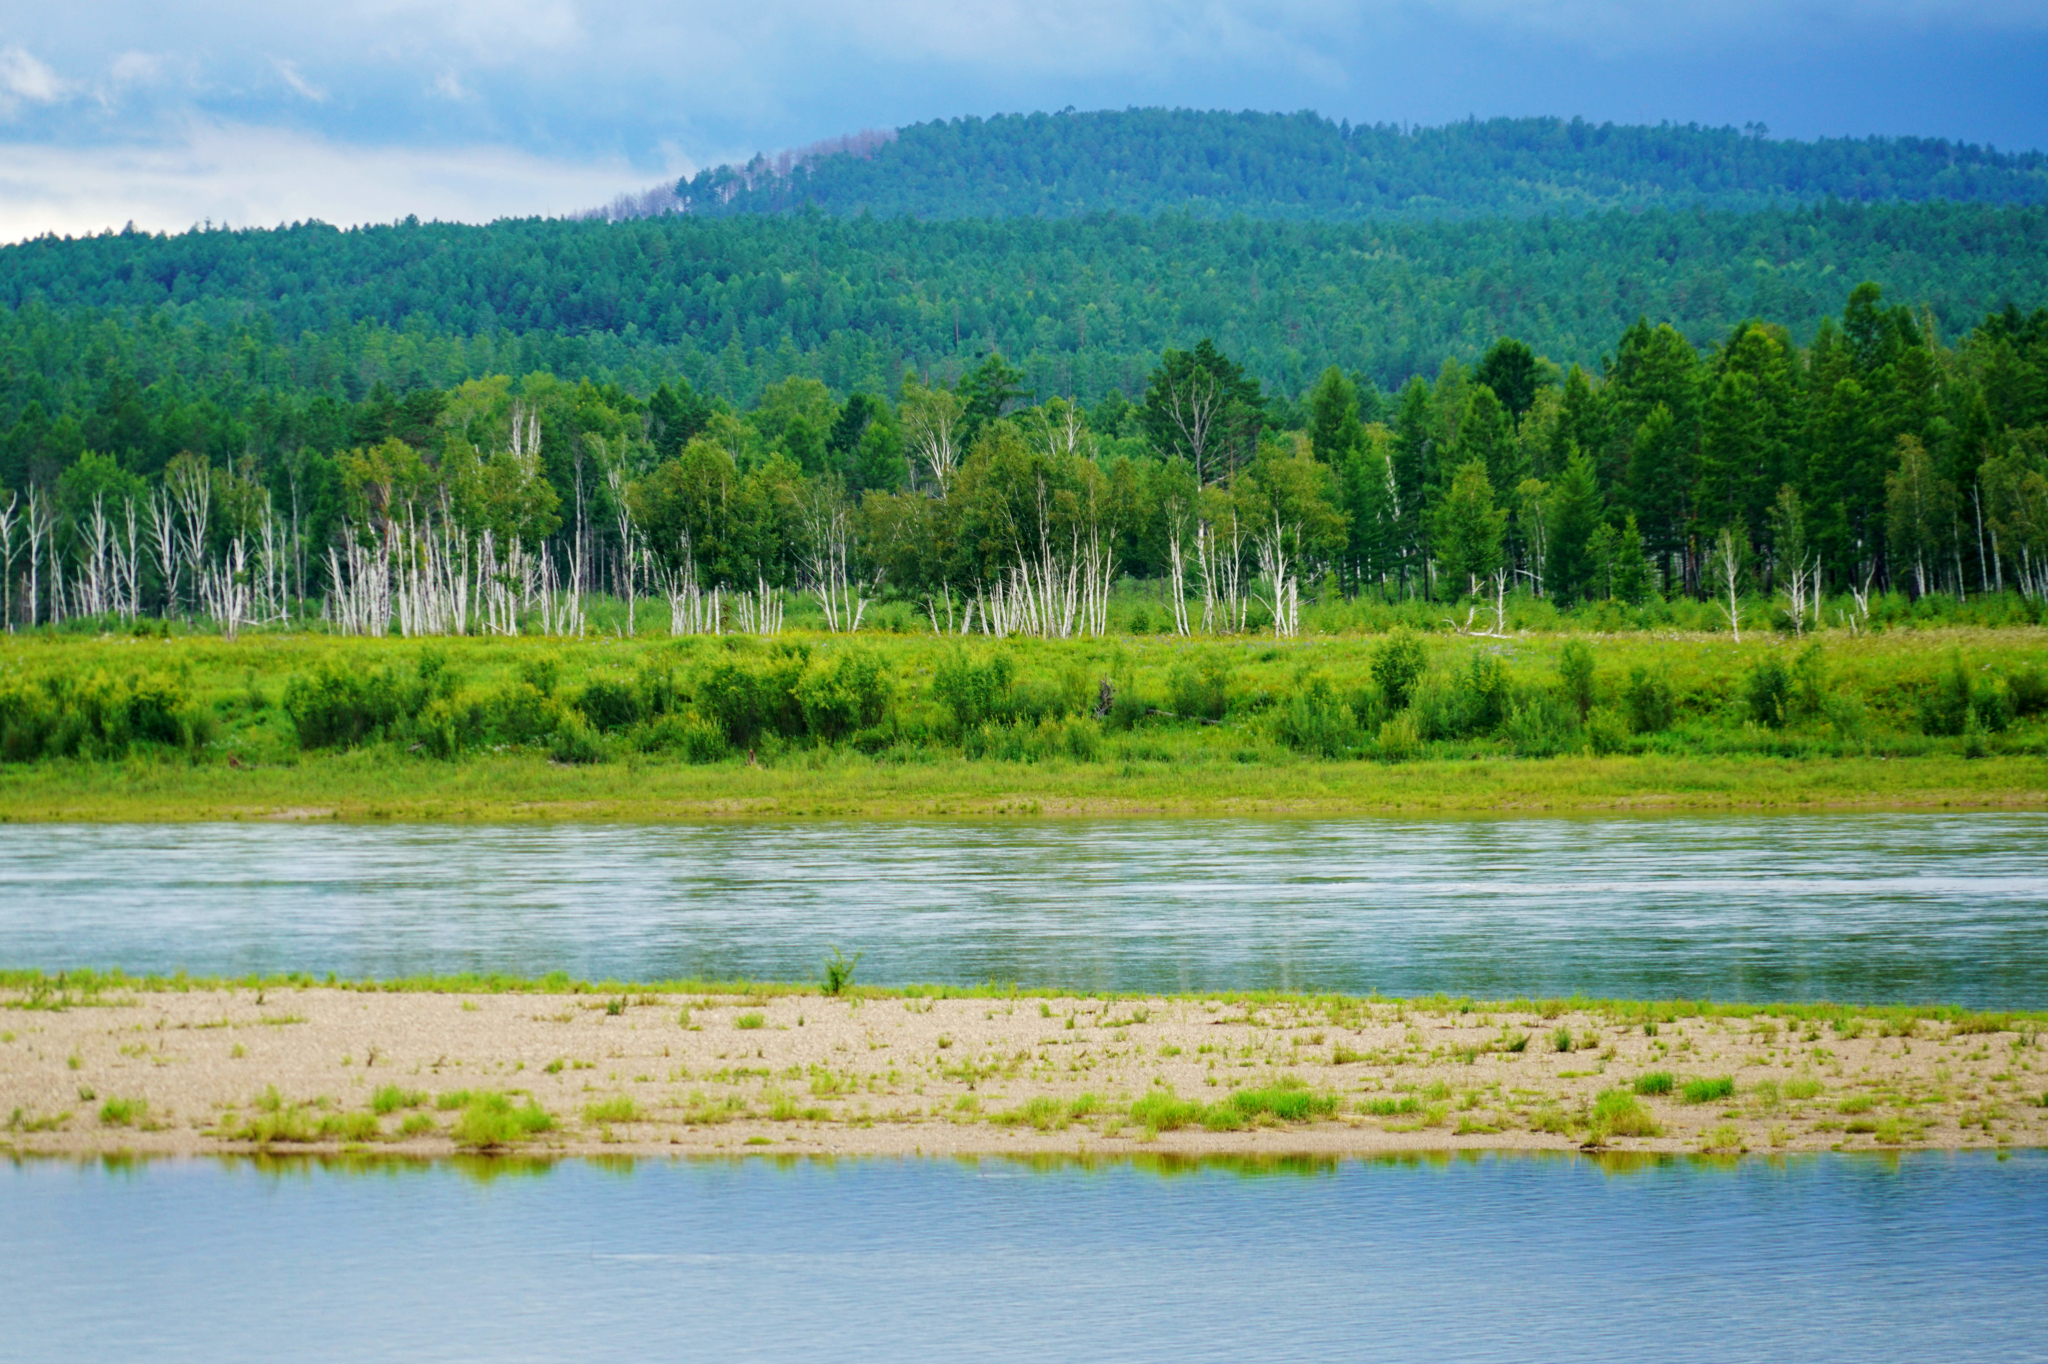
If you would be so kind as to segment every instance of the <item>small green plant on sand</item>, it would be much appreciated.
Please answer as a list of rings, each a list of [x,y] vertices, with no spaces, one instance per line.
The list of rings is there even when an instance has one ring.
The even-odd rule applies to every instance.
[[[1684,1102],[1691,1104],[1702,1104],[1731,1097],[1736,1092],[1733,1077],[1724,1077],[1696,1078],[1686,1082],[1681,1092]]]
[[[1648,1137],[1659,1135],[1661,1128],[1630,1092],[1619,1089],[1609,1089],[1597,1095],[1591,1114],[1591,1137],[1596,1141],[1609,1136]]]
[[[403,1090],[396,1085],[386,1085],[377,1090],[371,1100],[371,1110],[378,1115],[386,1115],[402,1109],[420,1108],[426,1104],[428,1098],[423,1092]]]
[[[494,1092],[481,1092],[469,1096],[450,1130],[456,1144],[470,1149],[487,1150],[515,1144],[551,1131],[555,1125],[552,1116],[529,1097],[524,1104],[515,1106],[510,1095]]]
[[[735,1027],[740,1030],[757,1030],[765,1027],[765,1016],[759,1012],[750,1012],[739,1015],[735,1020]]]
[[[620,1095],[587,1104],[584,1109],[585,1122],[596,1125],[639,1121],[641,1115],[634,1100],[630,1096]]]
[[[129,1098],[114,1098],[107,1101],[100,1110],[99,1119],[103,1126],[124,1127],[131,1126],[142,1120],[146,1114],[148,1106],[146,1100]]]
[[[824,962],[823,993],[828,996],[839,996],[852,983],[858,964],[863,954],[857,952],[852,958],[848,958],[834,945],[831,957]]]
[[[1654,1071],[1637,1076],[1633,1084],[1633,1090],[1636,1095],[1654,1096],[1671,1094],[1675,1086],[1675,1078],[1670,1072]]]

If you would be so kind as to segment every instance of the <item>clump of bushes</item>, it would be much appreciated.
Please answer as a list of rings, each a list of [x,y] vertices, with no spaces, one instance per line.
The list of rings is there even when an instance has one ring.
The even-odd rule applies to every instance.
[[[136,672],[122,677],[98,668],[79,677],[53,674],[34,680],[15,678],[0,681],[0,761],[27,762],[45,757],[122,758],[137,748],[191,751],[210,741],[214,728],[211,716],[192,703],[180,682],[160,674]]]

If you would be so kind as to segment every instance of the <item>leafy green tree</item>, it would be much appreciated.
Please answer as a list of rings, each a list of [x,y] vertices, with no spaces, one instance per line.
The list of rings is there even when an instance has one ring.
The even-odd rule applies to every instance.
[[[1483,464],[1473,461],[1458,468],[1452,477],[1450,489],[1434,513],[1431,541],[1438,567],[1439,583],[1443,593],[1453,598],[1476,591],[1481,580],[1493,574],[1502,564],[1502,540],[1507,514],[1495,507],[1491,481]]]
[[[1603,509],[1591,459],[1583,454],[1572,459],[1552,486],[1546,515],[1549,548],[1547,582],[1551,594],[1560,604],[1569,605],[1586,598],[1596,588],[1590,541],[1602,523]]]
[[[1553,381],[1528,344],[1510,337],[1502,337],[1491,346],[1478,365],[1474,375],[1475,381],[1491,390],[1507,410],[1511,421],[1519,422],[1534,404],[1538,391]]]

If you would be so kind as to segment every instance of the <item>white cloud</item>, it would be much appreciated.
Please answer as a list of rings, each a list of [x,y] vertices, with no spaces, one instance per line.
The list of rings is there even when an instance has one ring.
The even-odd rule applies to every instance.
[[[23,103],[42,104],[54,103],[65,91],[66,85],[49,66],[21,47],[11,46],[0,49],[0,116],[10,114]]]
[[[351,147],[292,133],[216,124],[196,126],[179,143],[164,146],[68,147],[0,144],[0,241],[15,241],[49,232],[77,235],[133,222],[142,229],[179,231],[202,221],[239,226],[266,226],[315,218],[338,225],[390,221],[415,213],[423,219],[481,222],[504,216],[567,213],[610,201],[620,190],[640,186],[647,174],[621,164],[560,162],[501,148],[412,149]]]
[[[294,62],[281,58],[273,59],[273,66],[279,76],[291,89],[304,98],[315,103],[324,103],[327,98],[327,92],[309,81],[303,76]]]
[[[453,70],[441,72],[435,79],[431,87],[433,93],[445,99],[459,101],[473,98],[473,94],[463,84],[459,76]]]

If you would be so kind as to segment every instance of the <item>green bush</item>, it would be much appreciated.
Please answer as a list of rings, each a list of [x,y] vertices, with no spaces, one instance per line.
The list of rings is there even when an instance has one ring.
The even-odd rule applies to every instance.
[[[1396,711],[1411,705],[1415,686],[1427,670],[1427,654],[1421,639],[1407,629],[1395,629],[1372,653],[1370,665],[1371,674],[1388,706]]]
[[[387,736],[402,718],[417,711],[418,699],[390,670],[375,671],[347,667],[331,662],[322,665],[311,677],[295,677],[287,684],[282,703],[303,748],[351,748]]]
[[[1223,720],[1228,708],[1231,671],[1227,659],[1215,654],[1207,654],[1198,657],[1178,659],[1168,672],[1166,710],[1183,719]]]
[[[1385,762],[1399,762],[1411,760],[1421,752],[1422,744],[1414,718],[1406,712],[1384,721],[1379,728],[1376,741],[1378,756]]]
[[[848,648],[810,665],[795,689],[806,728],[812,736],[826,742],[840,742],[857,730],[879,726],[893,693],[893,681],[881,657],[869,649]]]
[[[1786,721],[1792,696],[1792,675],[1782,660],[1773,654],[1758,662],[1749,673],[1744,685],[1744,696],[1749,718],[1759,724],[1774,729],[1782,727]]]
[[[541,744],[550,741],[564,721],[565,710],[553,697],[527,679],[503,685],[483,698],[480,704],[477,723],[483,737],[492,742],[513,745]]]
[[[950,713],[957,727],[964,735],[989,721],[1006,718],[1011,714],[1010,693],[1014,677],[1014,666],[1007,654],[999,652],[984,659],[973,658],[962,650],[941,662],[936,669],[932,686],[932,699]]]
[[[581,716],[574,713],[564,713],[549,742],[549,753],[552,760],[559,763],[580,765],[603,762],[608,754],[599,736]]]
[[[1568,700],[1561,700],[1548,691],[1536,691],[1524,695],[1513,702],[1501,735],[1510,742],[1518,755],[1530,757],[1551,756],[1572,746],[1578,731],[1577,717]]]
[[[1657,733],[1669,728],[1675,718],[1675,705],[1672,689],[1667,679],[1660,674],[1654,674],[1640,664],[1631,668],[1629,679],[1623,690],[1623,710],[1633,733],[1640,735]]]
[[[1357,746],[1360,736],[1350,708],[1338,698],[1327,677],[1316,670],[1304,676],[1287,704],[1277,712],[1273,723],[1275,736],[1289,748],[1327,758],[1341,757]]]
[[[1595,662],[1591,648],[1583,641],[1574,639],[1566,642],[1560,653],[1558,671],[1566,696],[1576,707],[1581,724],[1587,719],[1593,704],[1595,673]]]
[[[641,723],[646,716],[646,708],[639,687],[617,679],[598,677],[587,682],[577,697],[576,708],[595,730],[601,733],[616,733]]]
[[[1634,1093],[1641,1095],[1662,1095],[1671,1093],[1675,1085],[1675,1078],[1670,1072],[1652,1071],[1638,1076],[1633,1083]]]
[[[1627,752],[1631,746],[1630,726],[1621,712],[1609,707],[1596,707],[1589,716],[1585,727],[1589,746],[1596,755],[1608,756]]]

